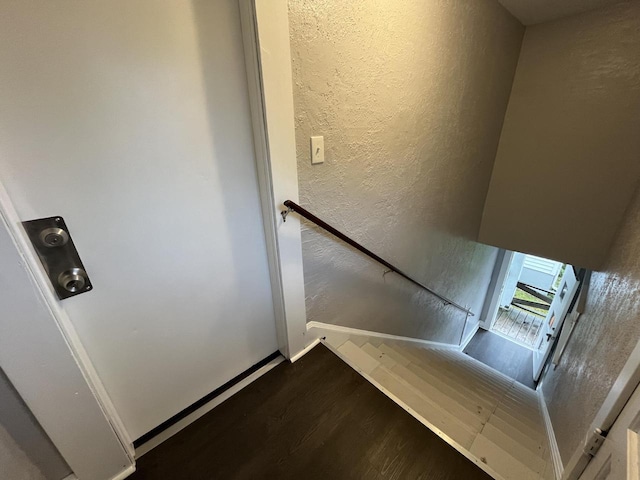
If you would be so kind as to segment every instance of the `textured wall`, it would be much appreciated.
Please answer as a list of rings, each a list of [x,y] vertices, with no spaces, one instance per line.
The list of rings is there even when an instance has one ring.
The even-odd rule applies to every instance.
[[[500,0],[498,1],[525,25],[530,25],[547,22],[580,13],[618,3],[622,0],[564,0],[560,1],[556,0]]]
[[[544,392],[564,464],[568,461],[583,439],[595,415],[628,357],[640,338],[640,189],[627,212],[625,220],[612,249],[603,271],[593,273],[584,314],[580,317],[560,364],[556,369],[548,372],[544,380]]]
[[[507,249],[526,252],[597,270],[601,268],[640,178],[640,33],[640,2],[636,1],[590,12],[555,22],[527,27],[485,205],[479,239],[483,242]]]
[[[483,206],[523,34],[523,27],[495,1],[390,1],[289,0],[300,199],[304,206],[429,286],[480,313],[497,250],[475,243]],[[308,321],[319,321],[447,342],[458,342],[465,317],[393,274],[382,276],[383,268],[307,224],[303,226],[303,251]],[[309,136],[325,135],[325,164],[311,166],[309,156]]]

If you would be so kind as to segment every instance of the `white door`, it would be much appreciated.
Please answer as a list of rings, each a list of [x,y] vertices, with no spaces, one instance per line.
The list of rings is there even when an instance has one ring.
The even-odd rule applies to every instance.
[[[26,0],[1,4],[0,24],[0,176],[22,220],[63,215],[92,282],[93,291],[61,301],[131,437],[136,439],[278,349],[253,149],[242,41],[237,0],[207,2],[142,0],[72,1],[48,2]]]
[[[546,360],[549,355],[555,339],[560,330],[565,317],[567,315],[569,307],[578,287],[578,283],[572,265],[567,265],[564,273],[560,281],[559,287],[555,296],[551,304],[547,315],[541,327],[541,331],[538,337],[536,348],[533,353],[533,374],[534,380],[538,380],[540,376]]]

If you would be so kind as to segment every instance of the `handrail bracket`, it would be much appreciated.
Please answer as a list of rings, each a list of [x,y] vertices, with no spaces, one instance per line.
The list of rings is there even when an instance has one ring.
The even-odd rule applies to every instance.
[[[286,219],[289,213],[290,213],[294,211],[290,206],[287,206],[287,209],[280,212],[281,215],[283,220],[283,223],[286,223]]]

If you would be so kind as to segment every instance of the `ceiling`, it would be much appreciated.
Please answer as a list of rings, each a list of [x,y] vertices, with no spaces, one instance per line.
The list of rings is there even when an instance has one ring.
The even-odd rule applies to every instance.
[[[549,21],[614,4],[621,3],[621,0],[498,0],[507,10],[525,25],[532,25]]]

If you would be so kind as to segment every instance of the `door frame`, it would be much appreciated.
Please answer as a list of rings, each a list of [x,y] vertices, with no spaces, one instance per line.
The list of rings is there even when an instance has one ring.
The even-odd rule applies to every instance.
[[[0,234],[3,246],[0,250],[0,261],[5,267],[5,276],[10,268],[14,276],[4,286],[0,294],[3,314],[0,318],[0,364],[13,385],[76,476],[81,479],[117,479],[125,477],[135,470],[133,445],[68,316],[57,299],[40,262],[22,227],[20,219],[3,184],[0,181]]]
[[[290,360],[298,357],[316,338],[308,338],[306,326],[306,314],[300,221],[296,215],[288,215],[286,223],[280,213],[287,208],[283,205],[286,199],[299,203],[292,73],[289,33],[288,4],[286,0],[239,0],[249,95],[259,187],[270,271],[279,347],[284,357]]]
[[[574,267],[570,264],[566,264],[565,272],[559,285],[567,285],[566,277],[570,272],[575,281],[568,289],[565,306],[558,313],[553,309],[556,301],[562,302],[565,298],[561,298],[563,288],[562,287],[557,291],[553,301],[545,318],[541,325],[536,343],[533,350],[533,376],[535,381],[539,381],[543,371],[548,361],[557,339],[559,337],[566,318],[571,314],[570,309],[581,284],[581,280]],[[557,313],[558,316],[556,320],[557,323],[553,326],[549,325],[550,317]],[[546,343],[543,337],[546,335],[550,335]],[[544,345],[544,350],[541,349]]]
[[[10,314],[0,317],[0,362],[10,380],[76,476],[81,479],[121,480],[136,470],[133,444],[94,367],[61,303],[57,299],[34,250],[21,225],[21,221],[4,187],[0,181],[0,235],[7,235],[14,248],[0,248],[0,263],[20,265],[24,275],[15,284],[15,291],[0,291],[0,298],[13,299],[14,312],[31,312],[32,324],[15,322]],[[238,0],[245,56],[256,162],[279,349],[287,359],[298,358],[315,339],[307,335],[300,223],[292,214],[285,223],[280,215],[284,200],[299,202],[293,100],[293,86],[289,37],[287,0]],[[55,367],[55,383],[44,365]],[[80,413],[82,420],[80,427],[77,421]]]
[[[500,306],[500,300],[508,272],[515,252],[509,250],[499,249],[496,261],[489,285],[485,302],[481,314],[479,326],[486,330],[491,330],[497,318],[498,310]]]

